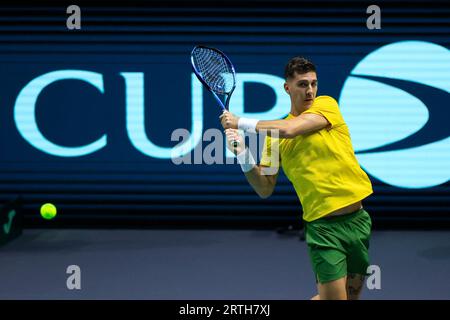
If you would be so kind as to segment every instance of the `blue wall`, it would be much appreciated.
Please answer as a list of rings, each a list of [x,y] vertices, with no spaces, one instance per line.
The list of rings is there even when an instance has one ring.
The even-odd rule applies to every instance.
[[[81,30],[67,30],[65,6],[4,6],[0,8],[0,149],[0,202],[20,194],[24,198],[26,218],[30,224],[39,223],[38,208],[43,202],[54,202],[60,209],[59,221],[68,225],[82,221],[103,224],[113,221],[190,222],[217,222],[218,226],[228,221],[281,223],[299,219],[301,208],[291,185],[284,176],[280,176],[275,193],[271,198],[262,200],[251,190],[237,165],[212,164],[176,165],[163,154],[178,143],[171,140],[171,133],[178,128],[191,129],[194,120],[197,131],[220,127],[217,116],[221,113],[212,97],[193,78],[189,62],[190,49],[197,44],[216,46],[226,52],[235,64],[243,94],[232,96],[231,112],[259,113],[259,117],[287,114],[289,106],[281,85],[284,65],[291,56],[302,55],[309,57],[318,65],[319,93],[335,97],[349,126],[358,158],[374,184],[375,193],[365,202],[375,219],[389,221],[399,219],[405,224],[424,219],[444,221],[450,218],[449,150],[450,36],[450,8],[444,1],[430,2],[413,1],[406,9],[401,2],[379,3],[382,15],[381,30],[369,30],[366,26],[366,5],[355,1],[302,3],[296,2],[233,2],[214,8],[201,1],[188,4],[171,1],[163,3],[149,2],[120,7],[81,5]],[[79,147],[95,143],[90,151]],[[143,113],[137,109],[142,103]]]

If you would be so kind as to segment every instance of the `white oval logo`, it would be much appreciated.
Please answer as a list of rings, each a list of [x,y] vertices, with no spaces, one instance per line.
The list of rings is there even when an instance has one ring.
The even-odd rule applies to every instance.
[[[384,182],[394,186],[406,188],[421,188],[432,187],[447,182],[450,177],[450,125],[448,124],[450,111],[450,51],[446,48],[432,43],[419,41],[404,41],[384,46],[371,53],[358,63],[344,83],[339,100],[342,113],[350,129],[354,148],[359,162],[371,175]]]

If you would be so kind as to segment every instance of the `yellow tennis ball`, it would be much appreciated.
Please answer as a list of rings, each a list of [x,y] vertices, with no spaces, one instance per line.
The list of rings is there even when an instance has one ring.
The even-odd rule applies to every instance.
[[[45,203],[47,204],[42,205],[40,209],[40,213],[43,218],[49,220],[55,217],[57,213],[57,209],[56,208],[53,204],[49,203]]]

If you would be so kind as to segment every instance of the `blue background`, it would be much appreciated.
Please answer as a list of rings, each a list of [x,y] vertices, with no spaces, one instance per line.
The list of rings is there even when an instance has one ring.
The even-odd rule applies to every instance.
[[[238,73],[264,73],[282,77],[284,65],[294,55],[305,55],[318,65],[319,93],[339,98],[343,84],[353,69],[365,56],[384,45],[405,40],[417,40],[435,43],[448,49],[450,44],[450,8],[445,1],[425,2],[413,1],[406,9],[402,3],[379,3],[382,10],[382,30],[367,30],[367,4],[354,1],[301,3],[295,2],[232,1],[214,8],[207,2],[186,3],[171,1],[165,3],[143,2],[117,7],[80,3],[82,30],[67,30],[65,5],[32,6],[4,5],[0,8],[0,201],[4,202],[18,194],[24,198],[26,222],[33,225],[43,223],[37,214],[41,203],[54,202],[60,210],[57,223],[67,225],[87,224],[140,223],[150,225],[170,224],[253,225],[275,225],[300,221],[301,209],[293,188],[284,176],[280,176],[273,197],[262,200],[254,193],[237,165],[175,165],[170,161],[145,156],[132,146],[126,132],[125,82],[120,72],[143,72],[145,79],[145,111],[147,136],[156,144],[167,147],[174,146],[169,134],[176,128],[189,128],[191,116],[191,71],[188,54],[195,44],[215,46],[226,52],[235,64]],[[104,94],[87,83],[71,80],[54,83],[39,97],[36,107],[36,119],[43,134],[54,143],[70,146],[90,143],[106,133],[108,137],[108,146],[90,155],[73,158],[54,157],[34,148],[22,138],[15,127],[13,111],[16,98],[23,87],[33,79],[48,72],[69,69],[86,70],[103,75]],[[388,185],[371,176],[375,192],[364,204],[379,223],[407,225],[450,221],[450,186],[448,182],[431,188],[407,189]],[[253,84],[245,87],[245,112],[263,112],[273,105],[275,95],[269,87]],[[218,116],[220,111],[210,94],[204,91],[203,128],[219,128]],[[448,152],[443,155],[443,162],[448,160]]]

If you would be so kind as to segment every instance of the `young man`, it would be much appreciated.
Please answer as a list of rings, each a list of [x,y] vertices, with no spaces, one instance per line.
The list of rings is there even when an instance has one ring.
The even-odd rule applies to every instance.
[[[277,180],[278,170],[266,170],[275,164],[271,160],[273,146],[278,145],[279,152],[277,156],[286,175],[293,184],[302,205],[308,251],[316,278],[318,293],[313,299],[358,299],[364,283],[364,278],[369,265],[368,250],[371,227],[371,218],[362,206],[362,200],[373,192],[371,183],[367,175],[360,167],[354,154],[348,128],[340,112],[337,102],[329,96],[316,97],[318,83],[315,65],[301,57],[295,57],[288,62],[285,69],[285,91],[290,96],[291,106],[289,115],[284,120],[260,121],[256,119],[238,118],[228,111],[221,114],[221,123],[225,130],[229,149],[235,152],[248,181],[260,197],[265,198],[272,194]],[[260,165],[256,165],[249,151],[244,145],[244,141],[236,129],[252,132],[267,131],[267,135]],[[239,139],[240,145],[234,149],[229,143]]]

